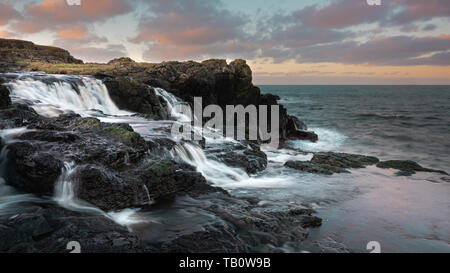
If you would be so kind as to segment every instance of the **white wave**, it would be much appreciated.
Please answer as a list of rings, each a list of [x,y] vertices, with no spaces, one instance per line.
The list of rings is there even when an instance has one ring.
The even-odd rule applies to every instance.
[[[314,143],[309,141],[304,140],[300,140],[290,141],[286,144],[290,147],[307,151],[315,152],[326,151],[337,150],[344,144],[348,137],[344,135],[337,131],[328,129],[320,128],[311,128],[310,130],[315,132],[318,135],[319,139],[318,141]]]

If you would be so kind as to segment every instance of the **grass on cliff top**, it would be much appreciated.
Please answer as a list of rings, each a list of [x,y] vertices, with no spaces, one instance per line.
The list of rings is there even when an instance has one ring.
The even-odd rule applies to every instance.
[[[116,64],[99,64],[95,63],[77,64],[67,64],[65,63],[55,64],[40,62],[35,62],[27,63],[25,62],[20,65],[26,66],[26,70],[33,71],[42,71],[48,74],[63,74],[86,75],[91,75],[100,72],[106,73],[110,73],[114,74],[114,70],[115,71],[121,67]],[[148,63],[133,63],[132,66],[137,67],[150,67],[154,64]]]

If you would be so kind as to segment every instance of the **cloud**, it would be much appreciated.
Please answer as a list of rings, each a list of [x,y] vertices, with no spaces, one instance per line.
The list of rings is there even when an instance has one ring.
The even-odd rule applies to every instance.
[[[15,36],[14,34],[6,30],[2,29],[0,29],[0,38],[11,38]]]
[[[24,33],[35,33],[43,30],[50,29],[52,30],[77,24],[86,24],[96,22],[103,21],[118,15],[125,14],[131,11],[131,8],[129,2],[125,0],[106,0],[82,1],[82,5],[76,6],[69,6],[65,0],[44,0],[37,3],[30,3],[25,5],[22,18],[20,21],[12,25],[14,30]]]
[[[421,58],[422,56],[436,53],[443,54],[444,58],[449,56],[442,53],[450,50],[450,36],[428,37],[395,36],[393,37],[377,38],[364,43],[359,43],[352,41],[338,43],[326,45],[303,48],[299,50],[300,57],[296,60],[299,62],[332,62],[350,64],[394,65],[416,65],[420,64],[439,65],[444,65],[447,61],[438,62],[434,57]]]
[[[61,29],[60,28],[57,32],[58,37],[63,38],[61,39],[81,40],[88,36],[88,31],[87,27],[80,25],[70,27]]]
[[[130,41],[134,43],[145,43],[149,44],[148,50],[143,54],[147,58],[178,58],[182,57],[189,58],[198,58],[205,55],[211,55],[215,53],[222,54],[236,53],[240,50],[253,50],[253,46],[247,42],[247,35],[243,30],[247,20],[242,16],[234,14],[223,8],[221,2],[205,0],[154,0],[148,2],[150,11],[148,15],[141,19],[139,24],[138,35]]]
[[[3,26],[8,24],[10,20],[14,19],[19,17],[21,15],[15,9],[8,5],[4,3],[0,3],[0,26]]]
[[[438,17],[446,17],[450,16],[450,6],[448,1],[444,0],[425,0],[427,1],[419,0],[395,0],[393,3],[402,7],[402,9],[390,18],[391,23],[400,24],[410,23],[411,22],[420,20],[424,21]]]
[[[308,6],[301,10],[294,12],[293,16],[305,26],[319,28],[339,28],[353,26],[360,24],[374,22],[387,15],[390,6],[386,4],[379,6],[371,6],[367,5],[366,1],[344,0],[338,0],[321,7],[317,5]]]

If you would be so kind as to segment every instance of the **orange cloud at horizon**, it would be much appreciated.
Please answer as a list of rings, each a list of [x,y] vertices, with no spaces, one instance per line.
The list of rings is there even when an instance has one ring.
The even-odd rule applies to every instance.
[[[75,26],[63,29],[60,29],[57,33],[60,38],[77,40],[81,40],[87,36],[88,35],[88,31],[86,27],[85,26],[77,25],[79,26]]]

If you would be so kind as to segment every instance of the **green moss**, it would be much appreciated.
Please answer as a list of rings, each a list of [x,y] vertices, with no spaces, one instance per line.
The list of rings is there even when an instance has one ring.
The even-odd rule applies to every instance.
[[[151,166],[151,170],[158,176],[167,176],[173,174],[175,171],[175,167],[172,161],[159,161]]]
[[[139,143],[143,141],[142,137],[137,133],[126,129],[121,127],[110,127],[108,128],[104,128],[102,131],[108,136],[120,141],[124,143],[135,144]]]
[[[86,128],[100,128],[101,124],[100,120],[99,120],[96,118],[88,117],[90,118],[84,118],[78,121],[76,125],[77,127]]]

